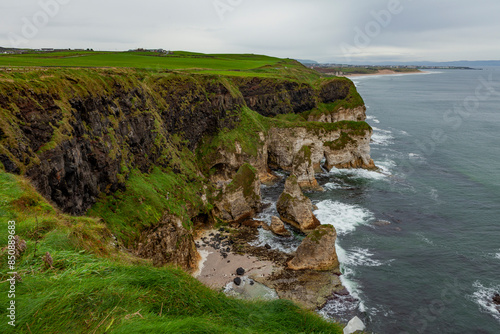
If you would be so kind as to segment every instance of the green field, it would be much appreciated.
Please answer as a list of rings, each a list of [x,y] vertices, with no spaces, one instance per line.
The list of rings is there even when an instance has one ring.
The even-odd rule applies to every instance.
[[[182,51],[176,51],[169,55],[150,52],[104,52],[82,51],[66,51],[62,52],[32,52],[16,55],[4,54],[0,55],[0,69],[16,70],[23,67],[64,67],[79,68],[83,67],[92,68],[130,68],[154,71],[178,71],[194,73],[203,73],[230,76],[234,76],[285,77],[292,79],[311,81],[320,77],[317,72],[305,68],[295,60],[277,58],[268,56],[249,54],[205,54]]]

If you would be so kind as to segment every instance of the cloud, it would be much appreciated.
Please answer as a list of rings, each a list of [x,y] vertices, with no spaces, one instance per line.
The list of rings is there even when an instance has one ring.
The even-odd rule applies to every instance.
[[[96,49],[123,50],[138,47],[156,47],[204,52],[245,52],[267,54],[283,57],[316,59],[322,61],[346,61],[345,45],[356,47],[358,51],[351,54],[351,59],[420,60],[498,59],[500,54],[499,34],[500,26],[496,14],[500,12],[500,2],[494,0],[462,1],[442,0],[438,2],[429,0],[369,0],[351,1],[329,0],[197,0],[167,1],[161,0],[131,1],[89,0],[85,1],[67,0],[3,0],[0,6],[0,46],[10,46],[9,32],[21,36],[27,21],[35,24],[34,15],[43,12],[48,3],[60,2],[59,10],[43,26],[37,26],[38,32],[35,37],[26,39],[23,47],[92,48]],[[369,38],[360,47],[360,32]],[[397,13],[391,13],[391,8],[398,8]]]

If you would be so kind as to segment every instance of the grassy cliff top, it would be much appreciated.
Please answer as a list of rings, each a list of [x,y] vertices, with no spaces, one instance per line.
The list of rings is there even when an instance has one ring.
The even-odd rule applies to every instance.
[[[279,58],[261,55],[247,54],[206,54],[181,51],[175,51],[169,54],[154,52],[119,52],[66,51],[62,52],[30,52],[22,54],[0,54],[0,70],[22,70],[28,67],[58,67],[89,68],[132,68],[153,71],[179,71],[193,73],[203,73],[233,76],[284,77],[314,80],[321,76],[315,71],[308,69],[295,60]]]

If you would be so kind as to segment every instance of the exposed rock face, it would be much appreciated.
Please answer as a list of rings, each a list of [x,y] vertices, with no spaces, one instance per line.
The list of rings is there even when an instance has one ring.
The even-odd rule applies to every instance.
[[[216,170],[209,179],[214,183],[222,181],[223,182],[232,179],[238,170],[243,164],[248,163],[256,169],[262,182],[272,179],[274,178],[270,173],[267,162],[268,160],[268,146],[265,134],[262,132],[258,133],[260,141],[257,150],[258,150],[257,154],[251,155],[243,151],[241,144],[237,141],[234,142],[234,147],[220,147],[215,153],[210,156],[210,169]]]
[[[313,206],[309,198],[304,195],[301,190],[296,176],[292,174],[287,179],[285,183],[285,188],[283,192],[280,196],[277,203],[277,208],[282,220],[305,232],[312,230],[321,224],[320,223],[312,212]]]
[[[345,132],[341,132],[340,137],[334,141],[330,142],[325,142],[324,149],[324,153],[326,160],[326,168],[330,169],[334,167],[341,168],[355,168],[376,169],[376,166],[370,156],[370,145],[371,133],[359,136],[351,136]]]
[[[355,108],[350,109],[340,108],[336,111],[331,113],[326,113],[318,115],[311,115],[308,117],[308,121],[312,121],[329,123],[333,123],[341,121],[366,121],[366,106],[360,106]]]
[[[332,124],[332,130],[316,129],[308,129],[304,127],[288,128],[272,128],[269,132],[269,158],[268,162],[270,167],[292,171],[294,167],[294,158],[298,155],[300,150],[305,146],[310,147],[310,158],[314,171],[320,171],[322,158],[326,158],[328,168],[336,167],[341,168],[376,168],[370,156],[370,146],[369,146],[372,130],[368,126],[354,131]],[[307,175],[300,178],[311,179],[307,174],[311,169],[307,169],[302,173]]]
[[[332,225],[322,225],[318,227],[307,236],[298,247],[294,258],[288,262],[288,268],[295,270],[302,270],[306,269],[319,270],[330,270],[338,267],[339,263],[336,252],[335,245],[336,238],[337,236],[336,231]]]
[[[345,289],[342,285],[338,275],[329,271],[316,271],[308,270],[300,271],[284,270],[272,276],[264,279],[256,279],[267,286],[276,290],[278,296],[282,299],[287,299],[295,302],[310,310],[315,310],[324,306],[329,298],[337,291]]]
[[[196,248],[192,234],[182,225],[181,219],[175,216],[166,214],[161,220],[158,225],[150,228],[144,231],[141,236],[137,251],[137,255],[146,258],[152,259],[155,266],[161,266],[165,264],[170,263],[177,265],[187,270],[194,270],[199,259],[199,255]]]
[[[238,86],[245,99],[246,104],[252,109],[265,116],[275,116],[281,114],[294,113],[298,113],[315,108],[317,104],[315,97],[315,93],[311,86],[286,80],[282,80],[261,78],[250,78],[248,79],[241,79]]]
[[[261,199],[260,182],[256,170],[248,164],[244,164],[237,172],[232,180],[229,184],[221,184],[222,188],[215,204],[215,214],[221,219],[227,222],[241,221],[250,217],[260,210],[261,204]]]
[[[297,176],[297,181],[300,187],[304,189],[312,189],[317,190],[321,189],[315,177],[315,172],[313,164],[311,158],[311,149],[307,146],[303,146],[295,156],[293,162],[292,173]]]
[[[289,236],[291,235],[289,231],[285,228],[283,221],[281,221],[278,217],[274,216],[271,218],[271,222],[270,229],[274,234],[281,236]]]

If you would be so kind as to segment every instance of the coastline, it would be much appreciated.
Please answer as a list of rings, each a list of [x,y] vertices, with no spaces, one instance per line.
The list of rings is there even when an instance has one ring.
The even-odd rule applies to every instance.
[[[426,74],[431,72],[418,70],[411,72],[398,72],[390,70],[384,69],[385,70],[380,70],[379,69],[377,73],[365,74],[350,74],[342,75],[342,77],[352,78],[353,77],[360,77],[389,75],[400,75],[421,74]]]

